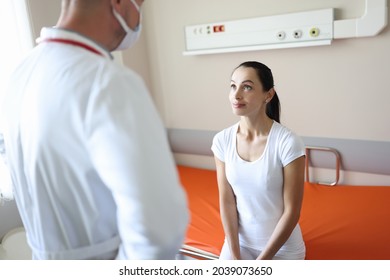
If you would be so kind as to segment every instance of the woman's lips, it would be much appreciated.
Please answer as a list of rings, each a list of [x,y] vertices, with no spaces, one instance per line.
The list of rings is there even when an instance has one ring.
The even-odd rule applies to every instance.
[[[245,106],[245,104],[236,103],[232,103],[233,108],[237,108],[237,109],[241,108]]]

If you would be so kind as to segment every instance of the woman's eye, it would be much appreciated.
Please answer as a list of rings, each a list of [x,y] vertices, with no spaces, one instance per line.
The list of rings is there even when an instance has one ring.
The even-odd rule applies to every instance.
[[[244,85],[243,88],[245,88],[243,89],[247,91],[252,90],[252,87],[248,85]]]
[[[231,89],[235,90],[236,89],[236,85],[232,84],[230,85]]]

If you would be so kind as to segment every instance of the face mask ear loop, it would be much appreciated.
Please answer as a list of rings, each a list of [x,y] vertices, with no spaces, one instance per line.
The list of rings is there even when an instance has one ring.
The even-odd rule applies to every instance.
[[[134,31],[138,31],[138,30],[140,27],[142,19],[142,15],[141,8],[136,2],[135,0],[130,0],[136,8],[138,13],[139,13],[139,22],[137,26],[134,30]]]
[[[118,21],[126,33],[129,33],[131,29],[127,24],[122,16],[113,8],[113,13],[115,17]],[[137,3],[133,0],[130,1],[133,3],[137,10],[140,16],[139,23],[135,29],[132,31],[138,31],[139,28],[141,23],[142,15],[140,11],[140,8]]]
[[[127,34],[129,32],[129,28],[127,24],[121,15],[113,8],[113,13],[116,19],[117,19],[121,26]]]
[[[122,16],[112,7],[113,13],[113,14],[118,21],[121,27],[122,27],[126,34],[125,36],[115,50],[122,50],[127,49],[133,46],[138,39],[140,35],[141,31],[141,21],[142,15],[140,12],[139,15],[140,15],[139,22],[138,26],[134,30],[128,26],[126,22]],[[138,8],[138,5],[136,5],[136,8]]]
[[[135,0],[130,0],[136,8],[138,12],[139,14],[141,9],[140,7],[136,2]]]

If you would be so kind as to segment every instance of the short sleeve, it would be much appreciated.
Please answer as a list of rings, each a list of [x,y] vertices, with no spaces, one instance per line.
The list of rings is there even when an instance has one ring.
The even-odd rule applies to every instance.
[[[212,144],[211,149],[214,154],[214,156],[223,162],[225,162],[225,158],[224,147],[225,147],[223,139],[223,131],[221,131],[214,136]]]
[[[303,142],[301,138],[293,132],[289,131],[283,138],[281,142],[280,149],[280,157],[283,167],[287,166],[290,163],[296,159],[304,155],[305,155],[305,147]]]

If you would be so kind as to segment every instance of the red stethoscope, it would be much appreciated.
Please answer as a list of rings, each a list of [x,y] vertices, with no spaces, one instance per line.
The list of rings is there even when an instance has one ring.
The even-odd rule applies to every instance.
[[[69,39],[53,38],[47,38],[42,40],[38,43],[49,42],[55,42],[59,43],[72,45],[80,47],[85,49],[98,55],[103,56],[103,54],[101,52],[94,48],[84,43],[77,41]]]

